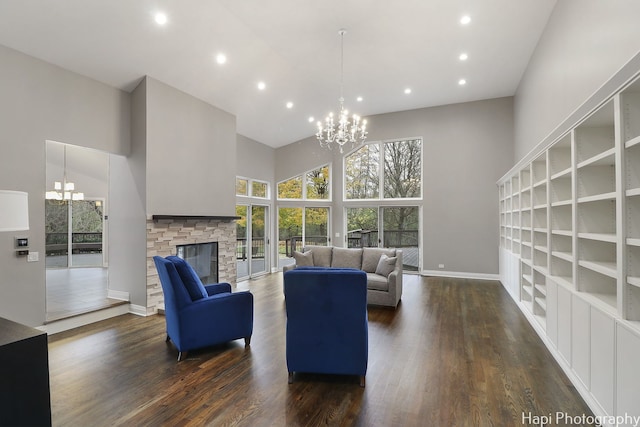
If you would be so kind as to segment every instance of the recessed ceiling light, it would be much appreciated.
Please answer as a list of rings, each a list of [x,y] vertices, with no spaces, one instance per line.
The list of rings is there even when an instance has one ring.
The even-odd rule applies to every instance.
[[[468,54],[466,53],[462,53],[459,55],[459,59],[462,61],[466,61],[468,58]]]
[[[311,116],[308,118],[308,122],[310,123],[313,123],[315,120],[313,116]]]
[[[409,94],[413,91],[409,88],[406,88],[404,91],[405,94]]]
[[[293,108],[293,102],[290,102],[290,101],[286,103],[286,108],[290,109]]]
[[[216,62],[221,65],[226,63],[227,62],[227,58],[225,54],[221,53],[220,52],[217,56],[216,54]]]
[[[462,25],[466,25],[470,23],[471,21],[471,20],[470,16],[466,15],[465,15],[461,17],[460,22]]]
[[[155,22],[159,25],[164,25],[167,23],[168,19],[167,15],[166,14],[162,12],[159,12],[155,14],[154,18]]]
[[[361,102],[363,101],[363,97],[362,96],[358,96],[356,99],[357,102]]]
[[[266,86],[265,82],[261,81],[257,83],[257,87],[259,90],[263,90],[267,87]]]
[[[460,84],[461,86],[466,85],[467,81],[464,79],[460,79],[458,82],[459,86]]]

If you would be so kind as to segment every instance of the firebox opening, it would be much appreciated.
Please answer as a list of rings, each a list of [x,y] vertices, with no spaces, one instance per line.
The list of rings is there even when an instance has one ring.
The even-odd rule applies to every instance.
[[[180,245],[176,246],[177,256],[188,262],[195,270],[203,284],[218,283],[218,242],[207,242],[194,244]]]

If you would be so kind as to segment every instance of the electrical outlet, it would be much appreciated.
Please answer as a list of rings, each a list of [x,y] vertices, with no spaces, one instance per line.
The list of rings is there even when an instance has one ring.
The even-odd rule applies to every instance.
[[[438,268],[443,269],[445,268],[445,265],[444,264],[440,264],[439,263]]]
[[[38,262],[39,260],[39,253],[37,252],[29,252],[29,253],[27,256],[27,262]]]

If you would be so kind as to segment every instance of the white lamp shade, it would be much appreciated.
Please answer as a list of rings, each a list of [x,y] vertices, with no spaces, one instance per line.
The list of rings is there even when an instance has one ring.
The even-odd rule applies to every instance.
[[[28,192],[4,190],[0,190],[0,232],[9,231],[16,231],[29,230]]]

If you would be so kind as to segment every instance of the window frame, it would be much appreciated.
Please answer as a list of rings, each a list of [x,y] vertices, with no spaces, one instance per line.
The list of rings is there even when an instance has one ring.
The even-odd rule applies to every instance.
[[[423,201],[424,185],[424,138],[420,136],[415,137],[409,137],[395,138],[368,142],[353,149],[346,153],[343,158],[342,172],[343,202],[347,203],[370,202],[390,202],[419,201]],[[420,195],[416,197],[393,198],[384,196],[385,184],[384,178],[385,170],[384,164],[385,154],[385,144],[406,141],[412,141],[414,140],[420,140],[421,147],[420,152]],[[357,199],[347,198],[347,158],[359,150],[364,146],[377,144],[379,148],[378,179],[378,198],[369,198]]]
[[[261,200],[270,200],[270,191],[271,193],[270,183],[267,181],[240,176],[236,176],[236,190],[237,192],[237,184],[238,180],[243,180],[247,182],[247,194],[239,194],[236,192],[236,197],[243,198],[251,198]],[[264,184],[266,187],[266,196],[255,196],[253,193],[253,182]]]
[[[282,180],[276,183],[276,201],[283,201],[308,202],[317,203],[327,203],[332,202],[333,193],[332,189],[333,171],[331,162],[329,162],[318,166]],[[309,198],[307,192],[308,181],[307,180],[307,175],[313,171],[327,167],[329,176],[327,181],[328,183],[328,194],[327,198]],[[297,178],[300,177],[302,189],[302,198],[282,198],[280,197],[278,188],[280,184]]]

